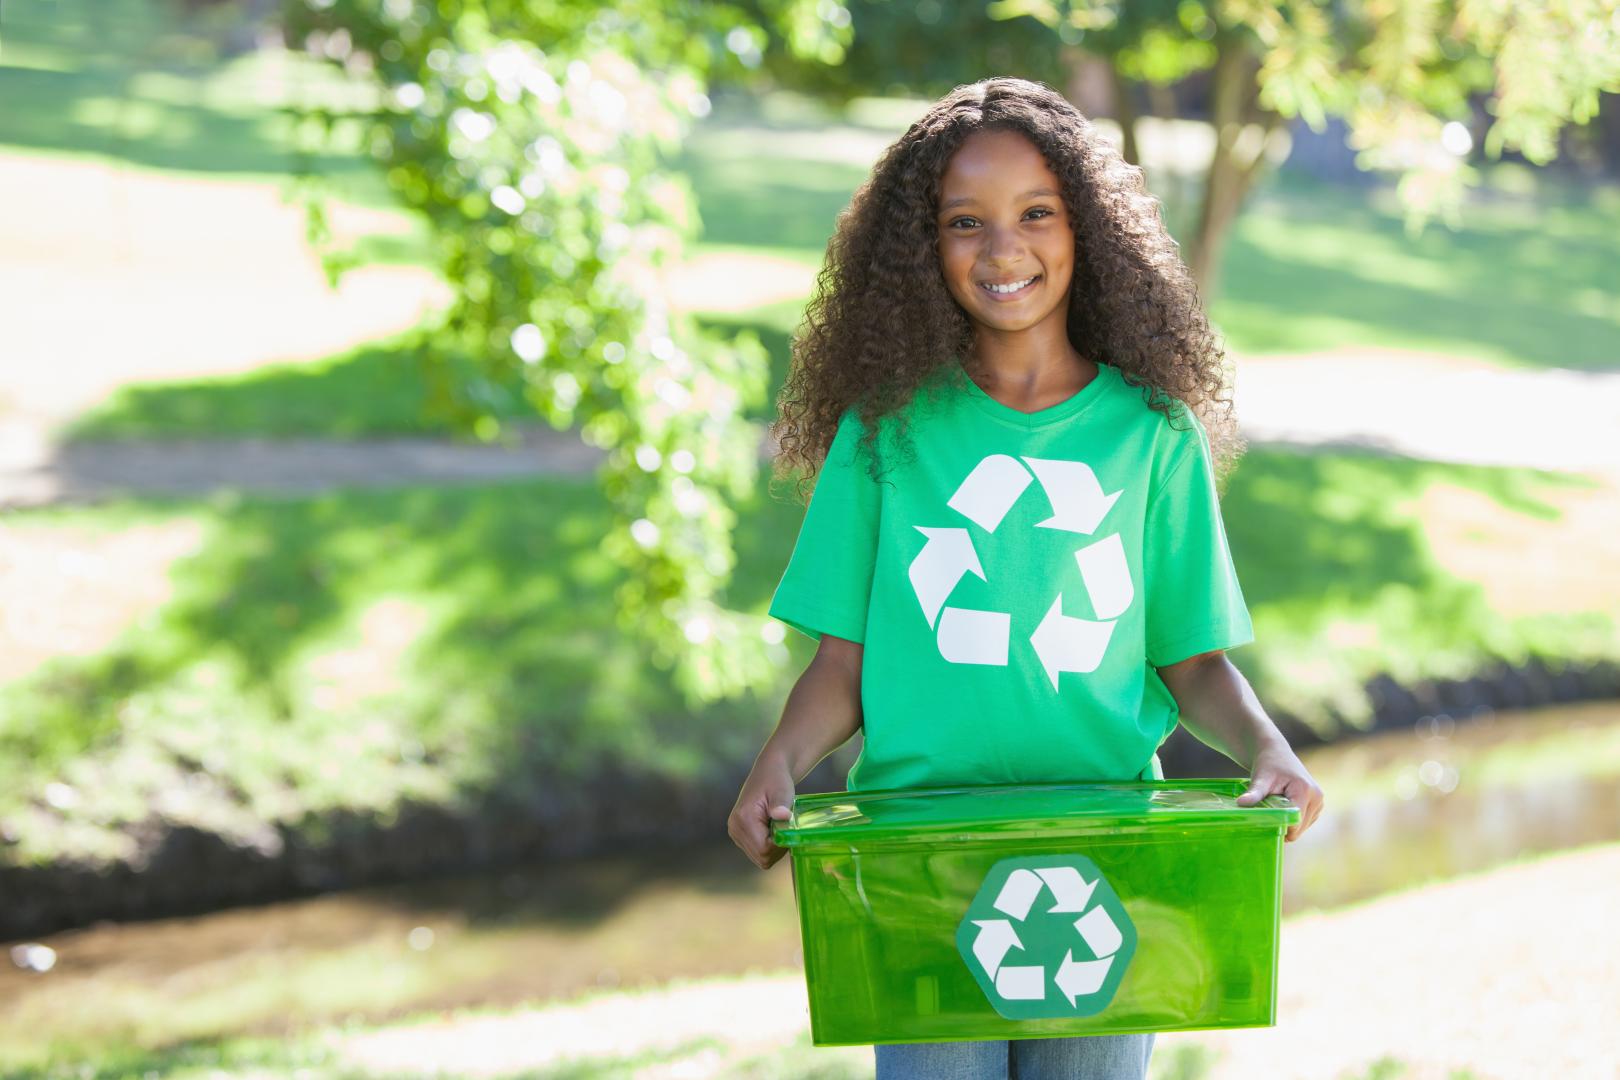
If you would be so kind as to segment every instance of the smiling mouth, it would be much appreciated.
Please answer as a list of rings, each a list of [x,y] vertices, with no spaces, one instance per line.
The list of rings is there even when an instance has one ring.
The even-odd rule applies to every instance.
[[[979,287],[997,300],[1003,300],[1012,299],[1026,294],[1040,279],[1041,275],[1037,274],[1024,279],[1005,283],[980,282]]]

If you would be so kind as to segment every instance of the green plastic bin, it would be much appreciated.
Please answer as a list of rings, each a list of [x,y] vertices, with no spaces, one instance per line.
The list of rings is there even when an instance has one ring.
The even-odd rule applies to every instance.
[[[800,919],[813,1040],[817,1046],[1041,1037],[1273,1025],[1283,832],[1300,818],[1298,809],[1279,796],[1239,809],[1243,780],[1183,780],[838,792],[798,797],[789,820],[772,824],[775,841],[789,850]]]

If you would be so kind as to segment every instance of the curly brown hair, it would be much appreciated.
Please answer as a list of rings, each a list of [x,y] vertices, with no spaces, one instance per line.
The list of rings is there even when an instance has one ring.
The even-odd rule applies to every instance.
[[[791,370],[777,400],[778,416],[770,431],[779,446],[773,480],[797,476],[801,500],[823,463],[844,412],[854,406],[865,430],[860,444],[879,475],[879,419],[901,411],[927,379],[950,366],[974,375],[973,323],[948,292],[937,251],[936,207],[947,162],[970,134],[987,129],[1015,129],[1036,145],[1059,180],[1075,234],[1076,256],[1067,317],[1068,338],[1082,356],[1109,363],[1174,425],[1182,403],[1196,414],[1207,434],[1220,488],[1245,447],[1237,428],[1223,346],[1200,305],[1196,285],[1161,217],[1159,200],[1145,190],[1143,169],[1127,162],[1073,105],[1046,85],[1018,78],[998,77],[958,87],[935,104],[884,152],[839,219],[793,347]]]

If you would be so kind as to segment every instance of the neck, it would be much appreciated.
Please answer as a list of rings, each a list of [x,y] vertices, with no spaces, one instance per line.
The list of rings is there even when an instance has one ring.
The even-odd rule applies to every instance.
[[[1001,331],[981,325],[975,327],[974,352],[979,378],[991,387],[1036,394],[1049,387],[1068,385],[1077,378],[1094,373],[1094,366],[1079,354],[1068,338],[1066,319],[1048,318],[1035,325],[1019,331]]]

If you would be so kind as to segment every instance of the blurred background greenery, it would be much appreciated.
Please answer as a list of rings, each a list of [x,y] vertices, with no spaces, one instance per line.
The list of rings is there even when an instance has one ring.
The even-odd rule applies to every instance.
[[[1285,953],[1330,965],[1348,940],[1613,875],[1620,838],[1620,438],[1620,116],[1612,8],[1550,3],[1506,26],[1460,23],[1453,5],[1396,4],[1378,17],[1308,4],[774,3],[427,5],[397,0],[11,0],[0,19],[0,490],[0,907],[12,963],[0,972],[0,1076],[869,1076],[870,1052],[809,1047],[786,872],[759,875],[724,839],[725,812],[811,646],[763,616],[804,507],[767,480],[760,436],[833,221],[879,152],[943,89],[996,72],[1059,85],[1144,167],[1236,363],[1238,412],[1252,446],[1228,485],[1223,510],[1258,641],[1232,654],[1330,792],[1329,816],[1287,855]],[[1226,1076],[1290,1053],[1300,1076],[1534,1075],[1544,1044],[1472,1038],[1464,990],[1501,976],[1428,961],[1416,945],[1390,957],[1429,1021],[1420,1039],[1363,1001],[1356,1046],[1326,1049],[1321,1032],[1354,1016],[1355,980],[1314,978],[1274,1031],[1161,1039],[1158,1076]],[[1537,1029],[1543,1042],[1595,1051],[1598,1026],[1574,1007]],[[1166,756],[1183,776],[1231,767],[1178,736]],[[1593,959],[1573,945],[1537,953],[1549,980]],[[854,746],[829,758],[805,787],[840,787]]]

